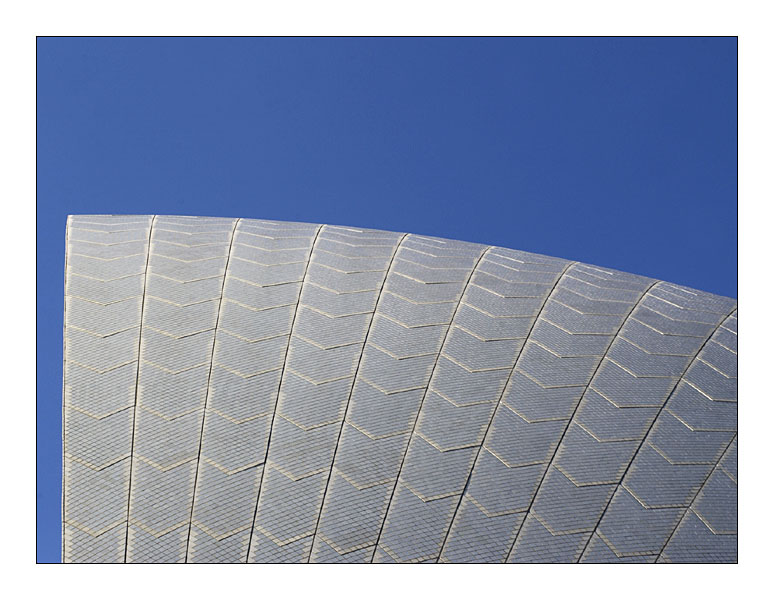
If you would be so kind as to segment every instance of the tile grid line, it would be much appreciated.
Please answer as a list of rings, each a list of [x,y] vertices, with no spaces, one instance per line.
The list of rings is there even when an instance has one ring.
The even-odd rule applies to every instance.
[[[464,496],[468,488],[472,475],[474,469],[476,465],[488,433],[494,420],[495,416],[508,389],[514,372],[519,360],[536,325],[545,307],[567,271],[574,265],[579,263],[576,261],[572,261],[567,264],[558,276],[554,284],[548,293],[535,318],[525,338],[525,342],[514,361],[513,365],[510,369],[506,383],[503,387],[485,430],[479,446],[474,457],[470,471],[454,511],[447,530],[440,548],[436,563],[440,561],[446,544]]]
[[[517,541],[534,505],[535,501],[541,490],[543,484],[555,460],[562,443],[578,411],[582,404],[590,385],[601,368],[604,361],[617,338],[630,317],[648,295],[651,289],[661,281],[653,280],[651,284],[646,288],[628,312],[623,318],[615,334],[611,336],[611,340],[599,362],[584,387],[584,391],[570,416],[548,463],[525,512],[525,516],[518,528],[504,561],[507,563],[515,547]]]
[[[314,544],[318,530],[324,504],[332,474],[333,468],[344,426],[344,420],[348,411],[367,342],[370,336],[373,323],[382,295],[388,277],[392,269],[395,258],[404,240],[409,234],[402,235],[395,248],[391,257],[378,293],[376,301],[367,330],[367,334],[364,340],[358,360],[352,385],[350,389],[343,415],[339,433],[336,442],[333,455],[331,460],[331,464],[323,493],[320,509],[312,538],[312,542],[307,559],[307,563],[311,562],[312,553],[314,549]]]
[[[654,562],[658,562],[673,537],[686,517],[709,480],[719,468],[722,461],[738,437],[738,432],[734,434],[710,471],[684,511],[674,528],[662,546]]]
[[[722,325],[736,310],[736,305],[722,320],[718,323],[712,333],[708,335],[701,346],[697,351],[693,358],[684,369],[682,373],[675,383],[666,399],[661,406],[635,451],[620,479],[598,519],[596,524],[578,557],[576,562],[580,562],[585,554],[605,515],[621,485],[625,479],[638,454],[644,445],[659,418],[685,375],[717,331]]]
[[[431,384],[442,352],[455,318],[458,312],[473,275],[481,262],[490,251],[496,247],[488,245],[480,254],[476,262],[470,272],[463,288],[457,301],[457,305],[442,340],[431,371],[430,377],[417,410],[417,414],[414,421],[398,471],[393,488],[387,503],[385,513],[376,540],[370,561],[372,564],[379,544],[399,481],[401,472],[405,462],[421,411],[423,405]]]
[[[298,297],[293,315],[281,371],[278,384],[276,397],[267,439],[262,471],[258,487],[255,506],[245,558],[245,563],[249,562],[252,540],[255,528],[255,524],[262,485],[263,478],[264,478],[273,428],[276,417],[279,398],[286,369],[287,362],[290,344],[298,313],[301,297],[317,242],[322,231],[327,226],[323,225],[319,225],[315,233],[310,249],[309,254],[299,290]]]
[[[235,233],[242,219],[238,218],[235,222],[232,231],[224,270],[220,296],[213,335],[209,369],[208,373],[204,404],[202,410],[202,422],[200,430],[199,442],[197,454],[196,467],[192,492],[191,507],[184,562],[187,563],[190,546],[190,538],[199,472],[201,461],[201,453],[206,415],[207,405],[210,393],[210,386],[217,335],[219,321],[223,303],[223,298],[226,280],[232,252]]]
[[[64,406],[65,402],[66,384],[66,350],[67,304],[67,276],[69,252],[69,232],[71,220],[71,215],[68,215],[66,223],[65,239],[64,282],[63,338],[62,355],[63,360],[62,367],[62,436],[62,478],[61,501],[61,550],[60,559],[63,564],[65,561],[65,512],[66,468],[64,456],[66,448],[66,443],[65,438],[66,430],[65,423],[66,411]]]
[[[126,527],[124,557],[123,563],[127,563],[128,545],[129,517],[129,510],[131,502],[132,479],[134,460],[134,449],[136,430],[137,399],[138,395],[142,340],[142,330],[144,319],[144,309],[146,296],[147,278],[152,239],[152,234],[157,215],[153,215],[149,229],[147,246],[146,261],[143,283],[143,295],[141,303],[140,322],[138,337],[137,368],[135,376],[135,384],[134,403],[132,421],[132,440],[129,457],[130,461],[130,468],[127,495]]]

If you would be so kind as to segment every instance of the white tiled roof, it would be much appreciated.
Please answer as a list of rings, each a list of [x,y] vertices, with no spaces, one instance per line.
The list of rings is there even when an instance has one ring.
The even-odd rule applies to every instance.
[[[736,301],[639,276],[520,251],[428,237],[346,227],[240,219],[157,216],[73,216],[68,220],[65,315],[63,556],[66,562],[736,562]]]

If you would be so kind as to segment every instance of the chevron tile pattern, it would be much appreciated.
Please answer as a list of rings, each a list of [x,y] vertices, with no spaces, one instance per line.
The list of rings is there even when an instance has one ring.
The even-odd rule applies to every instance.
[[[415,235],[345,227],[259,220],[163,216],[73,216],[68,219],[65,300],[63,414],[63,556],[65,562],[335,563],[404,562],[735,562],[737,558],[737,301],[630,274],[519,251]]]
[[[139,356],[140,333],[152,217],[99,217],[73,217],[68,221],[65,291],[63,474],[63,561],[68,562],[123,562],[126,547],[127,509],[130,484],[134,410]]]

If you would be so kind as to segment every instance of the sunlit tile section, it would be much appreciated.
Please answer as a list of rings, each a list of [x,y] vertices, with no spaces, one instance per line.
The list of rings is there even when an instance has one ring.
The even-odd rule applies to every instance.
[[[96,215],[69,217],[66,244],[63,413],[63,557],[66,562],[328,563],[407,562],[735,562],[737,558],[737,301],[621,272],[520,251],[431,237],[349,227],[231,218]]]

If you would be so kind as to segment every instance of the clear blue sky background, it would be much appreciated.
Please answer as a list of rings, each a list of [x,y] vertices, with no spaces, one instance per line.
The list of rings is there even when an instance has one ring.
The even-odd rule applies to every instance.
[[[573,259],[659,278],[735,297],[737,253],[736,174],[737,46],[735,38],[356,39],[42,38],[38,40],[37,386],[38,428],[38,561],[54,562],[60,559],[61,393],[64,233],[66,214],[112,213],[214,215],[342,224],[434,235],[504,246]]]

